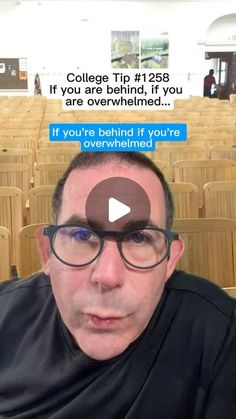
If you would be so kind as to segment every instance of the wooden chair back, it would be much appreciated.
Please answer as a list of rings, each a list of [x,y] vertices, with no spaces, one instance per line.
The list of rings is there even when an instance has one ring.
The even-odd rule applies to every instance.
[[[184,182],[168,182],[173,196],[175,208],[175,212],[174,219],[181,218],[198,218],[199,216],[200,201],[198,188],[195,184]]]
[[[225,291],[232,297],[236,299],[236,287],[229,287],[227,288],[223,288],[224,290]]]
[[[35,234],[38,228],[42,228],[49,224],[41,223],[37,223],[39,224],[34,224],[23,227],[20,232],[20,261],[19,276],[24,277],[28,276],[34,273],[39,271],[41,269],[41,265],[40,258],[37,246],[36,236]]]
[[[207,278],[222,287],[236,287],[236,220],[222,219],[183,219],[174,221],[173,230],[179,233],[185,243],[185,250],[184,254],[178,263],[176,268]]]
[[[152,154],[152,158],[154,159],[167,161],[169,164],[173,164],[175,162],[179,160],[195,160],[207,159],[207,152],[206,148],[201,146],[187,145],[180,145],[178,146],[174,144],[170,146],[162,145],[161,147],[157,147],[156,151]]]
[[[0,163],[0,186],[10,186],[19,188],[22,192],[23,196],[23,204],[24,206],[28,198],[30,185],[30,169],[28,165],[17,163]]]
[[[23,225],[23,205],[22,192],[19,188],[13,187],[2,186],[0,189],[0,225],[5,227],[9,230],[10,234],[10,238],[11,258],[11,264],[19,266],[19,232]]]
[[[4,148],[0,149],[0,163],[17,163],[24,164],[30,167],[31,168],[31,172],[32,174],[33,159],[32,150],[25,148],[27,149],[21,148]]]
[[[36,156],[36,160],[38,164],[41,163],[65,163],[69,164],[69,163],[73,158],[77,154],[78,154],[79,150],[76,150],[75,147],[66,147],[56,148],[50,147],[52,148],[41,148],[37,151]]]
[[[209,182],[216,181],[232,180],[236,180],[236,161],[230,160],[200,160],[196,161],[192,160],[187,160],[174,163],[174,182],[188,182],[196,184],[201,194],[201,207],[203,203],[202,191],[203,185]]]
[[[68,163],[40,163],[35,165],[34,170],[34,187],[46,185],[56,185],[57,182],[66,170],[68,166]]]
[[[166,161],[153,159],[153,161],[155,164],[161,171],[164,175],[166,179],[167,180],[171,182],[173,179],[173,169],[171,165],[167,162]]]
[[[50,223],[52,220],[52,197],[55,187],[54,185],[43,185],[45,186],[40,186],[32,188],[29,193],[29,224],[42,223]]]
[[[0,148],[7,148],[28,149],[32,151],[33,162],[35,159],[35,154],[37,147],[37,140],[35,137],[29,136],[18,137],[10,136],[2,136],[2,134],[0,134]]]
[[[0,281],[8,280],[11,276],[11,265],[10,246],[10,233],[8,229],[2,226],[0,226]]]
[[[210,147],[210,157],[212,160],[215,159],[227,159],[236,160],[236,145],[217,145]]]
[[[236,181],[221,181],[216,182],[210,182],[204,185],[203,189],[204,199],[204,216],[210,218],[225,218],[236,219]]]

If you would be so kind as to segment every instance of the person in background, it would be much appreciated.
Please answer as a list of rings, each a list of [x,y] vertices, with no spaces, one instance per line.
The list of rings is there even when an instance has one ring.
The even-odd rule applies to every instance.
[[[34,95],[42,95],[41,83],[40,78],[38,72],[35,76],[34,83]]]
[[[209,74],[204,77],[204,97],[209,97],[209,98],[213,97],[211,90],[213,85],[216,85],[216,81],[214,75],[214,71],[215,70],[211,69],[209,70]]]

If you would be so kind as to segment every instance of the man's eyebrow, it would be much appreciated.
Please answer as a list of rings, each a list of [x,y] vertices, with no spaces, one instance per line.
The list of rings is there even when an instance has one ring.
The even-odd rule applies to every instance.
[[[75,215],[73,215],[63,222],[63,224],[70,224],[81,225],[90,228],[98,230],[102,230],[103,228],[103,226],[101,222],[93,220],[90,224],[87,219],[87,218],[81,216]],[[92,227],[91,225],[92,223]]]
[[[146,219],[142,220],[143,219],[140,219],[136,220],[131,220],[126,223],[122,226],[122,230],[129,230],[143,228],[147,227],[160,228],[160,226],[152,220],[151,219],[147,221]]]

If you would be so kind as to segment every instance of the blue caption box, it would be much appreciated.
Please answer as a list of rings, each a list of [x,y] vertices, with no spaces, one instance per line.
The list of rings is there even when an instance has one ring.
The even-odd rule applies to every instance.
[[[50,141],[80,141],[82,151],[118,151],[155,151],[156,142],[163,141],[186,141],[187,137],[187,125],[184,123],[128,123],[68,123],[64,124],[60,123],[51,123],[49,126],[49,137]]]

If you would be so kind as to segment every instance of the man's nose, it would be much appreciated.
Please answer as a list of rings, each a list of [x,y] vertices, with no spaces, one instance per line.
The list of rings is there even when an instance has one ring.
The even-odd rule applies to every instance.
[[[91,276],[91,282],[94,284],[100,285],[101,287],[109,289],[118,288],[122,286],[124,282],[124,278],[126,266],[120,254],[116,240],[111,240],[107,239],[109,240],[105,240],[102,252],[95,262],[93,268]]]

